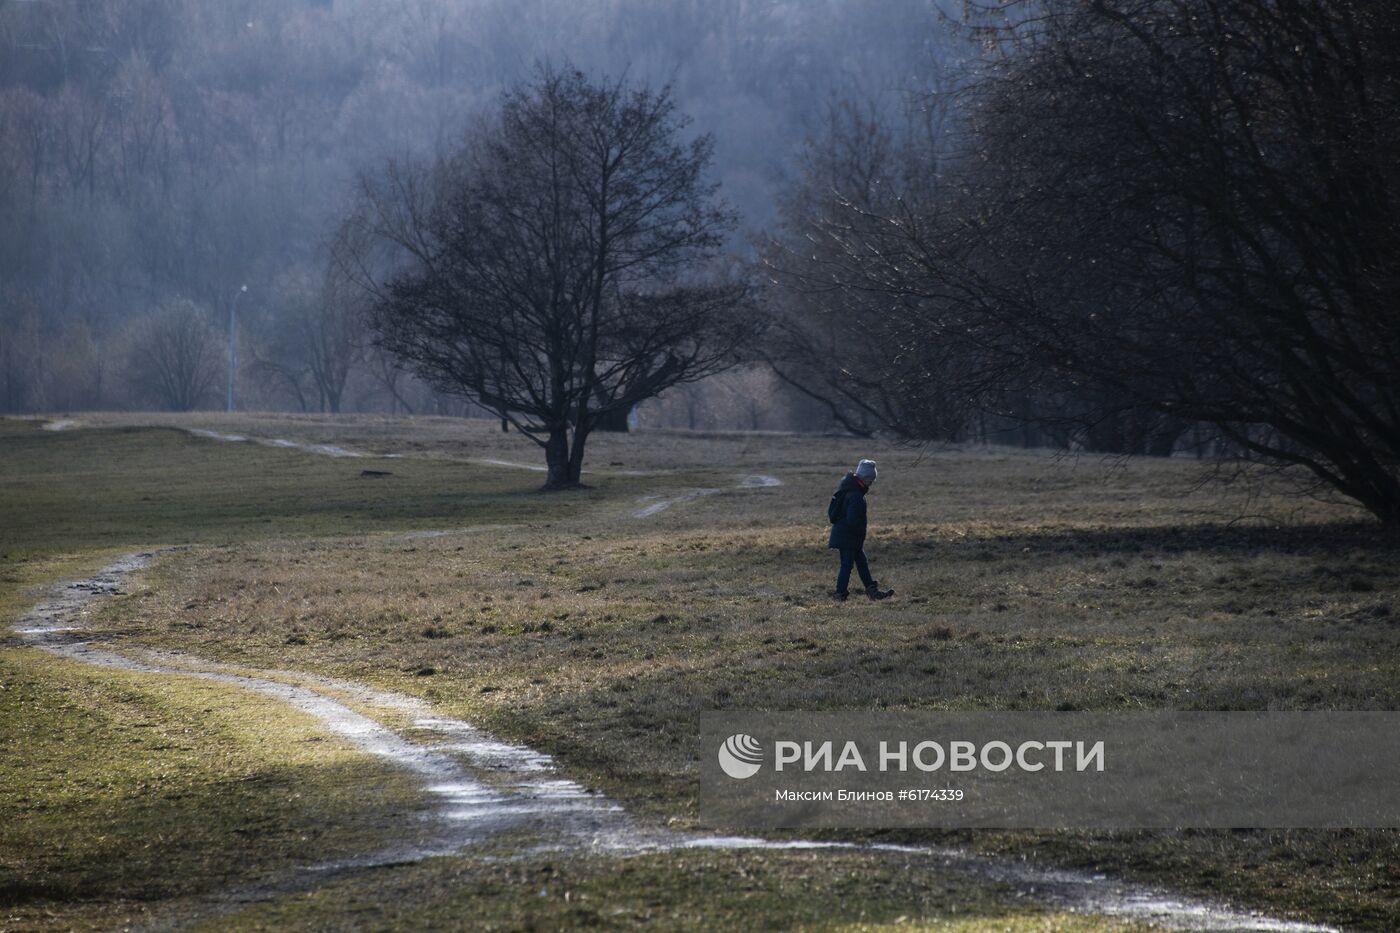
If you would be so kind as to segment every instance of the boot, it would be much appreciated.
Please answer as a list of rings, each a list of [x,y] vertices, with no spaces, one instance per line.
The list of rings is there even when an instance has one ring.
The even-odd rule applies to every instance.
[[[830,595],[835,601],[846,601],[848,598],[848,592],[833,591]]]
[[[880,590],[878,583],[873,583],[864,590],[867,596],[872,600],[881,600],[886,599],[894,595],[893,589],[887,590]]]

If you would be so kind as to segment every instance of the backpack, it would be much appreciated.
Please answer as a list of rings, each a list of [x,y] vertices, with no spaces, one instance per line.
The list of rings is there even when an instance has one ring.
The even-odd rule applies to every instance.
[[[833,525],[837,524],[843,516],[846,492],[843,490],[838,490],[832,497],[828,507],[828,515],[829,523]]]

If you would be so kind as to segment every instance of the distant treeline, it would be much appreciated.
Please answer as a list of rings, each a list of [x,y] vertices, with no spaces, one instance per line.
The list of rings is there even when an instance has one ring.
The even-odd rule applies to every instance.
[[[948,39],[929,0],[777,2],[773,0],[469,0],[0,0],[0,411],[210,407],[225,403],[228,316],[238,315],[237,399],[241,407],[470,413],[472,405],[430,391],[366,342],[352,299],[326,281],[323,247],[346,208],[356,174],[392,155],[433,152],[455,144],[470,122],[540,61],[571,62],[588,71],[673,86],[680,109],[716,138],[715,176],[745,222],[735,247],[774,218],[774,194],[790,176],[804,138],[818,129],[827,99],[844,94],[902,101],[940,67]],[[827,423],[824,416],[764,395],[761,412],[752,411],[752,387],[772,380],[747,376],[672,399],[651,415],[706,426],[812,427]]]

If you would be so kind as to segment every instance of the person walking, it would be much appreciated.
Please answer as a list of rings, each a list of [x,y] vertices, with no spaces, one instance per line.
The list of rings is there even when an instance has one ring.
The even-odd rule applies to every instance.
[[[863,547],[867,533],[867,510],[865,497],[878,475],[876,461],[862,458],[854,470],[845,474],[831,499],[828,509],[828,516],[831,526],[828,548],[838,550],[840,562],[835,591],[832,595],[836,600],[846,600],[852,567],[858,572],[867,596],[873,600],[883,600],[893,595],[893,590],[881,590],[871,575]]]

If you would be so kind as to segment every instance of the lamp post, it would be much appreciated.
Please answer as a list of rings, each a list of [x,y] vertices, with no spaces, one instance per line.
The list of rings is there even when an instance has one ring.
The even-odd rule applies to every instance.
[[[234,392],[236,368],[236,314],[239,298],[249,289],[245,283],[235,292],[230,309],[228,350],[229,354],[227,404],[227,412],[234,412]]]

